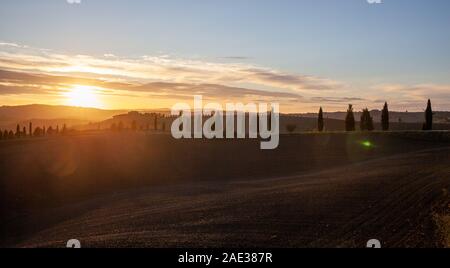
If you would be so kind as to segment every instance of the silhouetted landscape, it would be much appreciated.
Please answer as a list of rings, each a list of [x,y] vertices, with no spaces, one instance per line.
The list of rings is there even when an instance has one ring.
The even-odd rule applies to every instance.
[[[283,268],[282,261],[299,266],[309,263],[299,254],[301,248],[433,248],[450,248],[450,1],[390,0],[315,1],[289,0],[242,1],[206,0],[97,1],[89,0],[2,0],[0,6],[0,248],[146,248],[144,263],[213,265],[218,264],[273,264]],[[13,260],[54,260],[39,253],[30,258],[20,256]],[[337,257],[308,254],[314,264]],[[129,267],[135,258],[127,257],[124,264]],[[61,264],[79,257],[69,256]]]
[[[40,126],[30,135],[28,130],[17,135],[0,140],[0,153],[2,221],[2,247],[62,247],[69,237],[81,238],[85,246],[94,247],[357,247],[363,247],[368,237],[375,236],[383,240],[386,247],[446,247],[448,222],[450,173],[450,136],[447,130],[422,131],[420,122],[401,123],[413,130],[379,131],[344,131],[349,121],[319,117],[319,126],[316,118],[282,114],[280,128],[286,127],[278,149],[271,151],[260,151],[257,140],[174,140],[169,130],[173,117],[164,113],[149,113],[129,112],[76,129],[47,125],[45,136]],[[448,124],[435,124],[442,129],[448,129]],[[376,122],[375,129],[381,128],[382,123]],[[108,111],[95,111],[109,116]]]

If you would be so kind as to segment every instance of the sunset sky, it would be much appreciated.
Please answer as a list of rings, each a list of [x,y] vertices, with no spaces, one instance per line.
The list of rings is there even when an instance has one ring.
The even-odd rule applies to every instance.
[[[194,94],[202,94],[206,100],[222,102],[277,101],[283,112],[298,112],[317,111],[320,105],[328,111],[345,110],[349,102],[357,108],[381,109],[384,101],[388,101],[392,110],[423,111],[428,98],[432,99],[435,110],[450,110],[450,0],[384,0],[382,4],[368,4],[366,0],[280,0],[190,0],[132,1],[116,0],[2,0],[0,10],[0,105],[45,104],[83,106],[110,109],[136,109],[169,108],[178,101],[191,101]]]

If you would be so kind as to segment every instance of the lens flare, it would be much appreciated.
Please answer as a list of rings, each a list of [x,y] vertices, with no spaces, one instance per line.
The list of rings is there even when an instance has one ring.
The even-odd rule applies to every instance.
[[[367,140],[363,141],[362,140],[361,145],[364,146],[366,148],[373,148],[374,146],[374,145],[371,141]]]

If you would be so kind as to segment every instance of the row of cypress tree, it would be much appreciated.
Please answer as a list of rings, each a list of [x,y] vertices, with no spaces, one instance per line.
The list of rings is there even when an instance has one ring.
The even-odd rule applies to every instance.
[[[23,128],[18,124],[14,133],[12,130],[3,130],[3,132],[0,128],[0,139],[10,139],[17,138],[32,137],[36,137],[50,135],[56,135],[62,133],[62,134],[66,133],[67,129],[65,123],[61,132],[58,125],[55,129],[51,126],[47,128],[44,126],[43,128],[39,127],[38,127],[33,130],[33,126],[32,123],[29,123],[28,132],[25,126]]]
[[[370,112],[366,107],[362,112],[360,122],[360,127],[361,131],[374,131],[374,125],[372,115],[371,117]],[[353,110],[353,105],[349,104],[345,120],[345,130],[350,132],[356,130],[356,124],[354,115]],[[428,100],[427,107],[425,111],[425,122],[423,125],[423,130],[428,131],[433,130],[433,113],[431,104],[431,100]],[[381,116],[381,126],[383,131],[388,131],[390,127],[389,115],[389,111],[387,101],[384,105]],[[324,121],[323,110],[320,106],[318,117],[318,131],[320,132],[324,131]]]

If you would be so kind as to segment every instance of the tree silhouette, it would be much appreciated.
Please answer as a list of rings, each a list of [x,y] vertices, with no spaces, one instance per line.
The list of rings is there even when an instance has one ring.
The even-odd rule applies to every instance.
[[[0,130],[0,141],[3,137],[3,133],[1,129]]]
[[[388,131],[389,129],[389,124],[390,126],[389,119],[389,114],[388,105],[386,101],[385,103],[382,111],[381,120],[382,130],[384,131]]]
[[[26,137],[27,135],[26,127],[25,126],[23,127],[22,136]]]
[[[15,135],[16,137],[20,137],[21,135],[20,125],[18,123],[16,127],[16,131]]]
[[[347,114],[345,120],[345,127],[346,131],[355,131],[355,121],[353,112],[353,108],[352,104],[349,104],[348,111],[347,109]]]
[[[29,125],[29,134],[31,137],[33,133],[32,132],[32,122],[30,122]]]
[[[15,138],[14,137],[14,133],[11,129],[8,134],[8,138],[11,139]]]
[[[9,132],[6,130],[4,130],[3,137],[4,139],[8,139],[9,137]]]
[[[63,135],[66,134],[67,130],[66,124],[63,125],[62,133]]]
[[[425,111],[425,120],[426,120],[423,126],[423,130],[427,131],[431,131],[433,128],[433,113],[432,108],[431,101],[429,98],[427,105],[427,107]]]
[[[361,131],[374,131],[373,120],[368,109],[366,108],[367,109],[363,109],[362,116],[361,114],[360,127]]]
[[[34,136],[38,137],[41,136],[43,131],[42,130],[40,127],[38,127],[34,130],[33,135]]]
[[[324,124],[323,113],[322,107],[320,107],[318,117],[318,130],[319,132],[323,132],[324,128]]]

